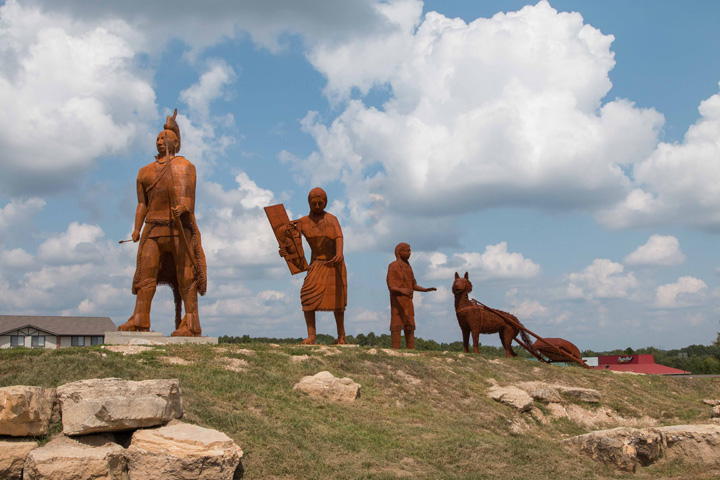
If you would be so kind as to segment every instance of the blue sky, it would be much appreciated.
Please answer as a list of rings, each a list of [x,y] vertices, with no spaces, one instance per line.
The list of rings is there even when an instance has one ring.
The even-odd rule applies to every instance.
[[[197,213],[209,266],[208,295],[200,300],[201,322],[206,335],[300,336],[305,334],[298,294],[303,276],[292,277],[277,254],[262,206],[283,202],[294,218],[308,213],[306,194],[314,185],[325,188],[344,231],[350,284],[346,328],[349,334],[389,331],[389,307],[384,275],[395,245],[403,240],[414,247],[411,262],[419,283],[439,291],[416,296],[417,335],[446,342],[460,339],[450,291],[454,271],[469,272],[475,299],[516,314],[527,327],[543,336],[568,338],[584,350],[652,346],[668,348],[710,343],[718,332],[720,197],[720,71],[717,2],[469,1],[369,0],[345,1],[189,2],[97,2],[5,1],[0,8],[0,169],[0,314],[102,315],[122,324],[132,312],[134,297],[129,293],[137,246],[116,243],[130,235],[136,202],[134,184],[138,169],[153,160],[154,138],[171,109],[178,107],[184,154],[198,170]],[[161,288],[153,305],[153,329],[172,331],[171,294]],[[320,315],[319,332],[334,333],[332,315]],[[495,337],[482,336],[482,343],[499,344]]]

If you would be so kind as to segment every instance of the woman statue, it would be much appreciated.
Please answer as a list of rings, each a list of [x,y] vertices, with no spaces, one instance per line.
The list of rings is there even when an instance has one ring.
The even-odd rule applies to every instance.
[[[308,195],[310,214],[290,223],[306,238],[311,250],[311,262],[301,290],[301,301],[309,336],[301,343],[316,344],[316,311],[332,311],[335,317],[338,336],[334,344],[345,344],[344,314],[347,303],[347,276],[343,253],[343,235],[338,221],[335,216],[325,211],[327,204],[327,194],[322,188],[313,188]],[[282,257],[287,255],[286,249],[279,249]]]

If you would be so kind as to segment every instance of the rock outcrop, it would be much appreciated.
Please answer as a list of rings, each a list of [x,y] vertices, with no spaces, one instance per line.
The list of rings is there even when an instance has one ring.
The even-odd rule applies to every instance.
[[[589,456],[595,460],[625,471],[634,472],[638,465],[647,466],[662,460],[663,462],[681,459],[688,463],[699,463],[709,465],[720,465],[720,425],[681,425],[676,426],[638,429],[626,427],[597,431],[567,439],[565,443],[580,452]]]
[[[298,383],[294,385],[293,390],[300,391],[310,396],[324,398],[335,401],[348,402],[352,402],[359,397],[361,385],[348,378],[337,378],[327,371],[322,371],[313,376],[307,376],[302,378]]]
[[[665,456],[669,461],[678,458],[682,458],[689,463],[698,463],[714,465],[720,464],[720,426],[713,424],[705,425],[686,425],[662,427],[656,429],[663,435],[664,443],[667,447],[665,451]]]
[[[544,382],[536,381],[530,382],[521,382],[517,384],[517,386],[527,392],[533,399],[548,403],[558,403],[562,401],[562,399],[557,389]]]
[[[57,435],[41,448],[31,438],[0,438],[0,480],[158,480],[162,479],[193,480],[233,480],[242,469],[240,462],[243,452],[228,436],[221,432],[184,423],[174,420],[182,415],[179,380],[150,380],[138,382],[110,378],[78,381],[53,389],[15,386],[0,389],[0,432],[4,435],[40,436],[48,434],[50,423],[62,420],[64,434]],[[111,431],[136,430],[116,435]],[[141,429],[163,425],[159,428]]]
[[[37,442],[25,439],[13,438],[0,440],[0,479],[9,480],[22,480],[23,467],[27,457],[30,452],[37,448]]]
[[[171,420],[182,416],[182,409],[179,384],[178,380],[173,379],[149,380],[136,382],[113,378],[85,380],[66,384],[56,389],[60,404],[63,427],[63,433],[67,435],[84,435],[92,433],[118,431],[163,425]]]
[[[514,386],[501,387],[496,385],[491,387],[488,390],[487,395],[497,401],[510,406],[522,412],[530,410],[533,406],[533,399],[526,391]]]
[[[30,452],[24,466],[24,480],[66,480],[89,479],[129,480],[124,449],[116,443],[111,435],[91,435],[75,439],[62,436],[54,439],[44,446]]]
[[[232,480],[239,465],[243,452],[229,437],[218,431],[178,422],[172,425],[154,429],[138,430],[133,435],[131,444],[127,451],[129,479],[134,480],[156,480],[170,478],[178,480]]]
[[[581,401],[591,403],[599,403],[601,399],[601,395],[597,390],[586,388],[574,387],[559,385],[551,385],[563,395]]]
[[[530,382],[519,382],[516,386],[524,390],[535,399],[548,403],[557,403],[561,402],[563,396],[570,399],[577,400],[589,403],[599,403],[601,399],[601,394],[597,390],[586,388],[547,383],[538,381],[532,381]]]
[[[0,388],[0,435],[5,435],[18,437],[31,436],[42,436],[48,433],[55,397],[55,390],[32,386],[11,386]]]

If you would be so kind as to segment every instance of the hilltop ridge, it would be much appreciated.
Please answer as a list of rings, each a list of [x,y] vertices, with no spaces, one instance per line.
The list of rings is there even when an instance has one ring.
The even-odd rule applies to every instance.
[[[712,408],[702,400],[720,398],[716,384],[709,379],[675,378],[623,374],[541,364],[520,358],[507,359],[453,352],[418,352],[355,346],[345,347],[256,344],[185,345],[72,348],[53,351],[18,349],[0,351],[0,386],[29,385],[51,387],[86,378],[116,377],[128,379],[179,378],[187,421],[225,432],[244,450],[245,478],[489,478],[518,479],[717,478],[720,472],[716,467],[684,463],[679,460],[638,469],[634,474],[622,473],[566,448],[561,440],[596,430],[618,426],[644,427],[711,423]],[[350,404],[314,399],[292,388],[303,377],[327,370],[337,377],[348,377],[361,385],[360,397]],[[524,387],[531,383],[595,390],[600,396],[595,400],[562,394],[559,400],[536,398],[530,408],[520,409],[489,397],[493,387]]]

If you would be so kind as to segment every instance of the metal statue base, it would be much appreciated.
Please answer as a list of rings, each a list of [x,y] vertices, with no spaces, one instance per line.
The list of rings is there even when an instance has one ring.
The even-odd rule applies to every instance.
[[[174,344],[218,344],[218,337],[179,337],[165,336],[160,332],[137,332],[113,331],[111,332],[105,332],[104,344],[109,345],[151,345]]]

